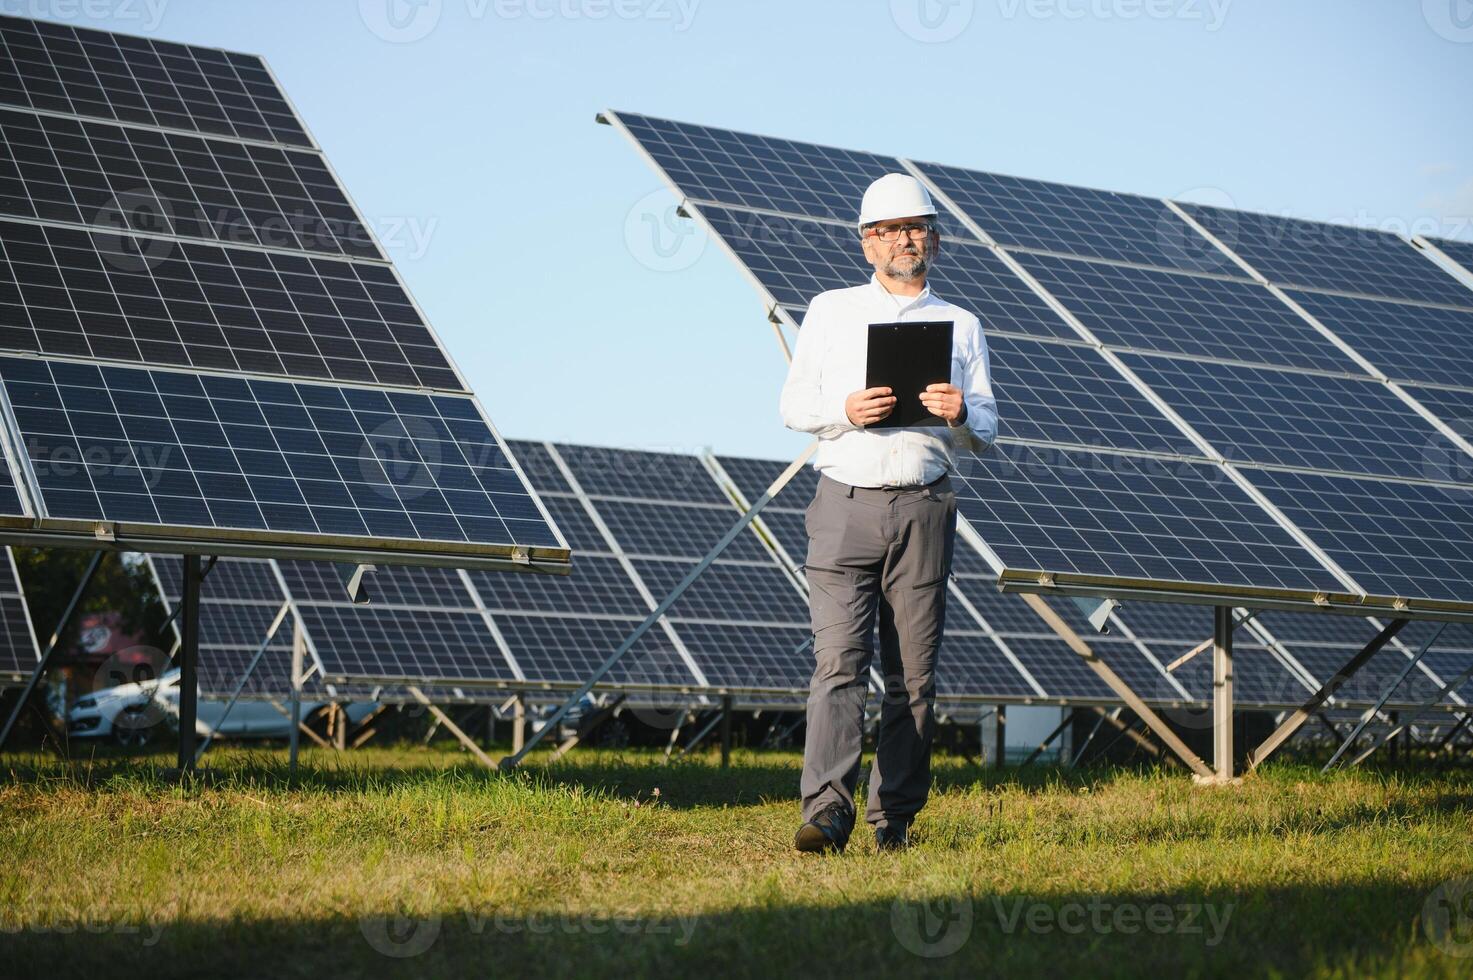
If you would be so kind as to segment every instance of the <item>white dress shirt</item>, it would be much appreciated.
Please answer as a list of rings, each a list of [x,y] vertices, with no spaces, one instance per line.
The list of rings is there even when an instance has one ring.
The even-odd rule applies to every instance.
[[[813,465],[819,472],[839,482],[858,487],[912,486],[931,483],[955,469],[956,450],[985,451],[996,438],[998,422],[987,348],[978,317],[933,295],[928,286],[916,298],[890,294],[873,275],[866,285],[827,291],[813,298],[801,325],[790,370],[781,397],[781,415],[787,428],[816,435],[820,440]],[[961,390],[966,408],[965,422],[955,426],[867,429],[853,425],[846,415],[844,404],[849,394],[865,388],[868,327],[870,323],[953,320],[952,384]]]

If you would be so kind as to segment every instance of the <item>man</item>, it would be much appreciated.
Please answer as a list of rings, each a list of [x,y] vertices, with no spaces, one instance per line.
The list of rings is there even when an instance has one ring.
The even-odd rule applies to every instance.
[[[934,718],[934,672],[942,633],[955,525],[955,495],[949,479],[959,449],[982,452],[997,435],[997,414],[985,342],[978,317],[933,295],[925,280],[940,248],[935,207],[923,184],[906,174],[887,174],[869,186],[862,201],[859,225],[862,252],[875,271],[868,284],[825,292],[810,301],[780,403],[785,426],[820,438],[814,464],[822,478],[805,520],[810,540],[806,566],[816,662],[807,709],[807,732],[801,788],[803,821],[794,843],[801,852],[843,851],[855,824],[854,796],[861,755],[867,674],[873,657],[872,634],[878,614],[882,672],[886,681],[866,815],[881,851],[906,847],[909,825],[928,799]],[[897,398],[889,388],[864,388],[869,323],[940,320],[954,322],[951,382],[930,385],[919,400],[947,426],[866,429],[893,412]]]

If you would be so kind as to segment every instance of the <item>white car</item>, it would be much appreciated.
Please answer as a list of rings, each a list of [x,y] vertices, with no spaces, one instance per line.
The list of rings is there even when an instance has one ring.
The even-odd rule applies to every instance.
[[[71,738],[110,738],[121,745],[132,747],[145,745],[164,722],[172,732],[178,729],[178,668],[166,672],[160,679],[123,684],[79,697],[67,712],[67,729]],[[201,736],[214,732],[214,738],[287,738],[291,730],[289,717],[269,702],[239,699],[225,716],[226,701],[200,698],[197,702],[196,732]],[[350,704],[346,706],[349,721],[355,723],[372,710],[372,704]],[[325,702],[303,700],[300,717],[305,721],[316,711],[327,706]]]

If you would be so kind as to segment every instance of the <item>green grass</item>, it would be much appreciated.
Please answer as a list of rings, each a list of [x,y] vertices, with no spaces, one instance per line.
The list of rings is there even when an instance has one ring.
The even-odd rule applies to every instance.
[[[1454,957],[1426,937],[1423,908],[1440,883],[1473,873],[1473,776],[1466,772],[1318,772],[1288,765],[1271,768],[1237,787],[1197,788],[1178,772],[984,771],[941,758],[931,803],[915,827],[916,845],[904,855],[879,855],[861,835],[843,857],[819,858],[794,853],[796,755],[739,753],[725,772],[709,757],[668,765],[647,752],[577,752],[567,763],[504,777],[473,768],[459,751],[417,748],[306,752],[299,776],[289,780],[279,751],[211,750],[212,778],[190,787],[171,785],[151,763],[115,759],[65,764],[34,755],[0,758],[0,972],[8,976],[249,974],[261,976],[590,975],[601,973],[785,976],[1018,973],[1140,976],[1301,974],[1467,976],[1473,959]],[[1442,906],[1453,935],[1473,952],[1473,904]]]

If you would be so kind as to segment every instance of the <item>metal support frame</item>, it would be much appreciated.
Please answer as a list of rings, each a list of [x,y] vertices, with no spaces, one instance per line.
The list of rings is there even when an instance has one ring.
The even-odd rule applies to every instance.
[[[264,655],[271,641],[291,610],[291,604],[288,600],[283,605],[269,627],[246,669],[239,680],[214,728],[208,730],[196,751],[194,757],[196,764],[209,746],[229,715]]]
[[[295,773],[298,761],[299,749],[299,733],[303,728],[300,715],[303,674],[303,665],[305,650],[305,634],[302,622],[298,618],[294,623],[294,628],[290,672],[290,702],[289,771]]]
[[[684,756],[692,751],[717,728],[721,721],[723,714],[719,711],[715,711],[704,725],[694,734],[690,740],[681,750],[680,755]]]
[[[755,517],[791,480],[817,449],[816,441],[794,460],[709,551],[681,580],[673,589],[599,666],[587,680],[561,704],[552,717],[517,751],[501,760],[501,768],[508,770],[515,768],[526,756],[567,713],[587,696],[649,629],[660,623],[667,612],[715,559],[739,536],[746,531]]]
[[[994,711],[995,718],[994,733],[994,748],[993,759],[994,767],[1000,769],[1006,767],[1006,705],[998,704]]]
[[[470,751],[482,765],[495,770],[496,765],[474,740],[452,721],[444,711],[430,701],[418,686],[410,685],[405,689],[422,705]]]
[[[1023,767],[1029,766],[1037,760],[1052,742],[1065,732],[1073,723],[1076,709],[1066,707],[1063,711],[1063,718],[1059,725],[1031,752],[1021,765]]]
[[[180,605],[181,637],[179,653],[178,702],[178,768],[183,773],[192,771],[197,757],[196,748],[198,708],[198,662],[201,572],[200,556],[184,554],[182,592]]]
[[[521,752],[525,743],[527,726],[526,709],[526,698],[523,692],[517,692],[512,699],[512,750],[513,754]]]
[[[1068,763],[1066,768],[1072,769],[1078,766],[1087,750],[1107,720],[1113,717],[1117,719],[1123,708],[1117,707],[1108,712],[1101,710],[1099,717],[1087,736],[1081,744],[1073,758]]]
[[[726,769],[730,767],[732,740],[733,700],[730,694],[721,696],[720,723],[721,768]]]
[[[1137,746],[1153,756],[1174,764],[1178,761],[1168,755],[1163,755],[1161,748],[1144,735],[1136,731],[1133,724],[1128,724],[1116,716],[1109,715],[1103,708],[1096,706],[1093,710],[1106,716],[1106,721],[1118,730],[1117,736],[1107,745],[1106,749],[1121,738],[1126,737],[1130,738]]]
[[[1395,692],[1441,636],[1447,625],[1443,623],[1415,656],[1409,659],[1392,683],[1387,687],[1371,710],[1365,713],[1349,735],[1322,768],[1322,773],[1328,772],[1339,760],[1366,728],[1372,719],[1378,715]],[[1437,697],[1441,697],[1440,691]]]
[[[1233,681],[1233,634],[1235,625],[1232,606],[1216,606],[1214,611],[1213,666],[1213,758],[1216,780],[1230,780],[1233,776],[1233,752],[1234,748],[1233,727],[1234,694]]]
[[[298,734],[304,734],[315,744],[320,748],[329,749],[334,748],[331,744],[311,730],[305,723],[299,721],[289,737],[289,741],[295,741]],[[292,715],[289,705],[284,705],[277,701],[273,700],[268,702],[278,712],[290,720]]]
[[[0,733],[0,749],[4,746],[16,721],[33,694],[41,679],[47,671],[59,645],[61,637],[71,620],[79,603],[100,565],[104,552],[98,550],[93,555],[49,639],[44,652],[38,661]]]
[[[1433,751],[1437,753],[1451,752],[1455,745],[1455,740],[1464,728],[1468,727],[1470,720],[1473,720],[1473,714],[1464,714],[1458,722],[1452,726],[1446,736],[1439,743]]]
[[[1286,741],[1355,673],[1390,641],[1410,621],[1406,619],[1394,619],[1358,653],[1347,662],[1334,676],[1330,678],[1299,708],[1292,713],[1257,747],[1248,754],[1247,764],[1249,771],[1254,770]]]
[[[621,692],[608,703],[597,708],[580,723],[578,730],[556,748],[550,756],[548,761],[557,761],[578,745],[594,731],[613,716],[627,699],[628,695]]]
[[[1094,653],[1092,649],[1050,608],[1042,597],[1033,593],[1022,593],[1022,597],[1034,610],[1066,643],[1125,703],[1151,730],[1168,747],[1196,774],[1206,779],[1213,779],[1216,775],[1126,683]]]

